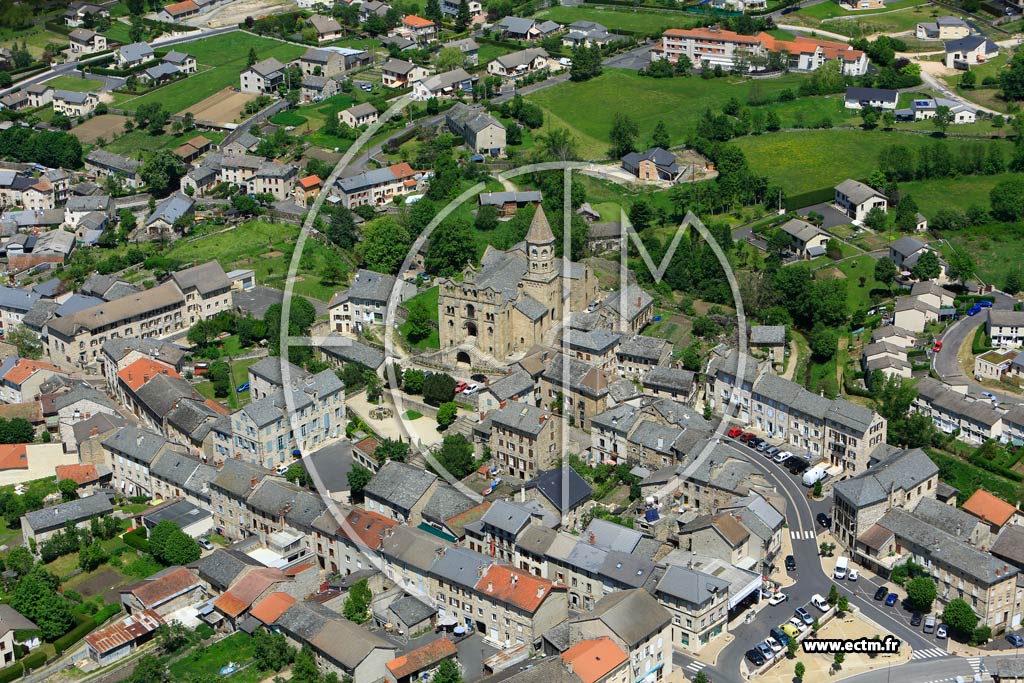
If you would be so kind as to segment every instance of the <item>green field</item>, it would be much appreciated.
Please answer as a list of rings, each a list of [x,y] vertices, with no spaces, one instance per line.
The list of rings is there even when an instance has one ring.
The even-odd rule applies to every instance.
[[[864,178],[876,169],[879,149],[890,144],[902,144],[914,149],[935,142],[930,136],[895,132],[851,130],[807,130],[803,131],[782,132],[736,139],[731,142],[744,151],[752,170],[769,178],[770,182],[779,184],[789,195],[796,194],[834,185],[848,178]],[[1011,152],[1009,142],[993,141],[988,143],[1006,145],[1007,159]],[[969,182],[960,181],[963,186],[975,182],[977,178],[971,178]],[[918,200],[919,206],[928,206]]]
[[[229,86],[238,87],[240,72],[245,69],[249,48],[255,48],[259,59],[276,58],[285,63],[300,56],[307,49],[302,46],[286,43],[270,38],[256,36],[241,32],[237,32],[202,39],[188,43],[180,48],[195,56],[199,64],[210,68],[136,98],[129,99],[118,105],[123,109],[134,110],[144,103],[159,102],[170,112],[177,113]]]
[[[438,306],[439,290],[436,286],[419,293],[405,303],[405,308],[422,303],[430,315],[435,324],[438,320]],[[440,347],[438,329],[432,328],[431,333],[428,337],[414,344],[409,345],[416,349],[436,349]],[[398,329],[403,338],[408,342],[408,323],[403,323]]]
[[[607,69],[601,76],[581,83],[565,82],[545,89],[527,97],[545,110],[549,123],[570,127],[575,133],[584,159],[603,158],[607,155],[608,138],[613,116],[617,108],[609,106],[609,102],[629,102],[628,114],[639,125],[639,137],[642,141],[650,135],[658,121],[664,121],[674,144],[682,144],[694,131],[706,107],[718,112],[733,97],[745,104],[752,89],[768,97],[785,89],[796,89],[805,76],[793,75],[762,81],[731,77],[709,80],[693,78],[654,79],[638,75],[635,71]]]
[[[143,130],[133,130],[132,132],[124,134],[104,146],[105,150],[118,154],[131,155],[141,152],[151,152],[162,149],[172,150],[199,134],[203,135],[215,143],[219,143],[226,134],[221,131],[205,131],[201,133],[195,130],[185,133],[175,135],[169,133],[155,136]]]
[[[1004,285],[1008,274],[1012,271],[1020,274],[1021,265],[1024,261],[1024,223],[1010,224],[996,223],[974,226],[965,231],[945,231],[942,236],[950,242],[958,249],[965,251],[973,258],[978,276],[984,281],[1000,287]],[[948,253],[948,248],[942,248],[943,253]]]
[[[273,672],[261,672],[252,663],[254,652],[253,638],[244,632],[237,632],[224,639],[205,647],[196,647],[190,653],[171,664],[169,670],[173,680],[184,680],[196,676],[225,678],[219,673],[221,668],[231,663],[244,668],[231,674],[229,680],[233,683],[255,683]]]
[[[40,57],[49,43],[57,44],[66,48],[69,44],[68,36],[43,28],[35,27],[30,29],[19,31],[11,31],[6,29],[0,32],[0,47],[11,47],[16,43],[20,46],[23,41],[29,53],[35,57]]]
[[[114,43],[127,44],[131,42],[130,35],[130,28],[129,24],[114,20],[106,31],[102,32],[107,38],[109,43]]]
[[[990,176],[973,176],[969,178],[951,178],[904,182],[900,184],[901,192],[911,195],[920,208],[921,213],[931,220],[940,209],[958,209],[963,210],[972,205],[979,205],[988,209],[990,192],[995,185],[1018,174],[1007,173]]]
[[[79,77],[63,75],[44,82],[55,89],[59,89],[80,92],[99,92],[103,85],[101,81],[96,81]]]
[[[885,33],[890,34],[908,31],[913,31],[918,23],[932,21],[939,13],[937,9],[927,6],[920,6],[858,18],[848,18],[822,22],[819,28],[856,38],[877,33]],[[941,42],[935,41],[932,49],[942,50]]]
[[[291,126],[299,126],[307,122],[307,119],[303,116],[291,110],[286,110],[271,117],[270,122],[276,125]]]
[[[675,12],[662,12],[646,9],[623,10],[619,9],[603,9],[588,7],[577,7],[557,6],[540,11],[536,16],[541,19],[549,19],[562,24],[570,24],[577,21],[592,21],[602,24],[611,31],[625,31],[642,34],[661,34],[666,28],[689,28],[697,24],[697,20]]]

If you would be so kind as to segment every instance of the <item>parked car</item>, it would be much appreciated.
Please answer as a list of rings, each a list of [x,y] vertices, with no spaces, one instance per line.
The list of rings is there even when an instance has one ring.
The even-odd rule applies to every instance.
[[[897,593],[889,593],[884,602],[885,606],[890,607],[894,606],[898,599]]]
[[[809,467],[809,463],[802,459],[796,458],[790,458],[786,461],[785,465],[792,475],[797,476],[801,476]]]
[[[465,382],[461,382],[461,381],[456,384],[455,389],[455,393],[460,393],[464,391],[468,386],[469,385]]]
[[[935,635],[937,639],[946,639],[947,635],[947,626],[944,624],[940,624],[936,630]]]
[[[461,393],[465,396],[469,396],[477,393],[481,388],[476,384],[469,384]]]
[[[823,612],[827,612],[829,610],[830,606],[825,598],[819,594],[814,594],[810,601],[813,605]]]
[[[933,615],[928,615],[924,620],[923,632],[927,634],[933,633],[936,628],[936,617]]]
[[[910,625],[913,627],[917,627],[921,625],[922,621],[922,614],[919,612],[914,612],[911,618]]]
[[[774,652],[772,648],[766,641],[762,641],[755,646],[761,653],[764,657],[767,662],[774,658]]]
[[[806,630],[810,625],[806,623],[800,618],[795,616],[790,619],[788,623],[796,628],[801,633]]]
[[[942,349],[943,344],[942,340],[937,340],[939,341],[936,341],[933,347],[933,352],[935,353],[939,353]]]
[[[773,460],[776,463],[781,464],[793,456],[792,452],[788,451],[780,451],[774,455]]]
[[[757,648],[752,648],[745,653],[746,658],[756,667],[764,665],[766,661],[762,653]]]
[[[756,450],[764,441],[758,437],[755,437],[747,441],[747,445],[751,448]]]
[[[765,452],[765,456],[773,457],[783,449],[777,446],[770,446]]]
[[[755,438],[755,434],[748,432],[744,432],[737,438],[743,443],[748,443],[751,439]]]
[[[480,373],[471,375],[470,379],[475,382],[482,383],[486,383],[488,380],[486,375]]]
[[[882,584],[876,591],[874,595],[874,600],[879,601],[883,600],[888,594],[888,590],[886,586]]]
[[[979,393],[982,394],[980,395],[991,400],[996,400],[996,396],[991,392],[987,391],[983,391]]]
[[[805,624],[809,626],[814,623],[814,619],[802,606],[794,611],[794,615],[798,618]]]
[[[986,299],[978,300],[976,304],[982,308],[991,308],[993,305],[993,301]]]
[[[727,436],[730,438],[735,438],[740,437],[743,433],[741,428],[737,427],[731,427],[727,432]]]
[[[849,569],[847,576],[848,581],[857,581],[859,578],[859,573],[857,569]]]
[[[788,645],[790,638],[789,634],[784,631],[782,627],[773,627],[770,631],[770,636],[780,642],[782,646]]]
[[[785,567],[787,571],[794,571],[796,568],[796,563],[794,555],[787,555],[785,559]]]
[[[206,550],[213,550],[214,548],[213,544],[205,537],[201,537],[197,540],[197,544],[202,548]]]
[[[832,524],[832,520],[827,514],[823,513],[819,513],[816,517],[818,524],[825,528],[830,528]]]
[[[561,66],[570,67],[572,66],[572,60],[569,58],[563,57],[558,60]]]
[[[969,316],[973,316],[979,313],[981,309],[980,306],[975,305],[967,311],[967,315]]]
[[[242,393],[250,389],[250,382],[246,381],[237,387],[236,390],[237,393]]]
[[[782,603],[788,600],[788,596],[783,592],[776,592],[769,600],[769,605],[774,606]]]
[[[784,645],[778,640],[772,636],[769,636],[764,642],[769,646],[774,653],[778,653],[782,651]]]
[[[761,452],[766,452],[772,445],[768,442],[763,440],[757,444],[757,450]]]
[[[1016,648],[1024,647],[1024,637],[1016,633],[1007,633],[1006,636],[1006,640],[1012,645]]]

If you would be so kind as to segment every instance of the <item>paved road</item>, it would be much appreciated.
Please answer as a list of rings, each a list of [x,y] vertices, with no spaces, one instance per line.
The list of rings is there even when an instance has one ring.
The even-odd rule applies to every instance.
[[[834,581],[822,571],[818,550],[816,515],[820,512],[830,512],[831,500],[815,501],[807,499],[807,490],[800,481],[779,465],[735,441],[727,440],[736,452],[759,468],[776,486],[787,502],[786,517],[797,567],[791,574],[797,582],[784,590],[791,599],[779,605],[762,609],[752,623],[740,625],[732,630],[735,640],[722,651],[715,667],[702,667],[707,676],[717,683],[737,682],[741,680],[739,670],[745,651],[766,637],[770,628],[789,619],[796,607],[806,604],[813,594],[827,595]],[[859,582],[839,582],[841,590],[863,615],[923,655],[925,650],[950,664],[955,660],[939,651],[945,649],[944,642],[930,638],[909,626],[910,614],[898,607],[885,608],[871,598],[878,585],[863,576]],[[677,655],[676,659],[687,666],[694,660],[683,655]],[[687,673],[694,674],[692,667]]]
[[[649,54],[651,45],[649,42],[625,52],[611,56],[602,61],[603,66],[611,68],[619,68],[635,70],[639,70],[647,67],[650,63],[650,58]]]
[[[966,384],[970,393],[979,396],[981,391],[989,391],[995,394],[1000,401],[1013,404],[1023,402],[1020,395],[996,391],[983,386],[964,373],[957,358],[959,349],[966,343],[970,344],[977,329],[988,321],[988,310],[984,309],[976,316],[965,316],[948,327],[940,337],[943,343],[943,351],[932,356],[932,366],[942,381],[948,384]],[[994,308],[1002,310],[1012,310],[1015,299],[1001,292],[996,291],[991,294],[995,299]]]

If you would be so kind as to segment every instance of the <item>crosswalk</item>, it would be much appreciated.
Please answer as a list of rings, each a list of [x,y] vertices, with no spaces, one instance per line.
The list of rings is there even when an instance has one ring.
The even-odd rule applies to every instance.
[[[929,648],[927,649],[914,650],[912,654],[911,658],[915,660],[920,659],[925,659],[943,657],[951,656],[946,650],[939,648]]]
[[[694,673],[698,673],[708,665],[704,662],[696,661],[691,661],[685,668],[690,671]]]
[[[793,530],[790,532],[792,540],[811,540],[817,538],[813,530]]]
[[[980,673],[982,668],[981,657],[969,657],[965,658],[965,662],[970,666],[975,673]]]

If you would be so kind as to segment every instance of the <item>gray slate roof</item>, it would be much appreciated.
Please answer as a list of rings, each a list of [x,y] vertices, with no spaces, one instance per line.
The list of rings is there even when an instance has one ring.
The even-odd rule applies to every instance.
[[[396,508],[403,510],[410,510],[426,493],[429,488],[437,480],[437,476],[411,465],[394,461],[388,461],[381,468],[365,488],[363,494],[383,501]]]
[[[701,571],[674,565],[670,565],[657,585],[657,592],[683,601],[690,605],[698,606],[706,604],[718,594],[729,589],[730,583]]]
[[[850,502],[856,509],[885,500],[890,491],[903,489],[908,490],[938,474],[938,468],[924,452],[919,449],[910,449],[893,455],[861,474],[836,483],[833,489],[835,495],[840,495]]]
[[[571,467],[560,467],[542,472],[536,477],[526,483],[526,489],[537,489],[556,509],[565,514],[588,500],[593,491],[589,484]],[[563,504],[563,490],[568,487],[565,503]]]
[[[631,648],[663,629],[671,620],[669,612],[657,602],[655,598],[644,589],[634,589],[610,594],[598,601],[590,614],[580,620],[599,619],[614,633]]]
[[[63,528],[67,523],[77,523],[81,521],[111,513],[113,509],[109,499],[105,493],[98,493],[86,497],[61,503],[57,505],[26,513],[24,518],[33,531],[37,533]]]
[[[508,500],[496,500],[483,516],[481,522],[511,535],[515,536],[530,524],[531,514],[530,510],[519,504]]]

